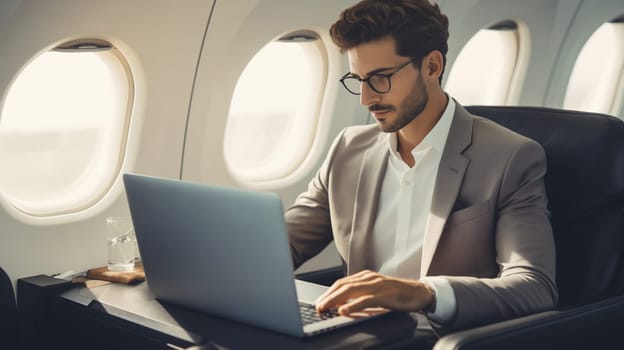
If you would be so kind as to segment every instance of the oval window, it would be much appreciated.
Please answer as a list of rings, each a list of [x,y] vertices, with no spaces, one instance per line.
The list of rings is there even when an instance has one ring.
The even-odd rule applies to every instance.
[[[327,55],[319,38],[310,34],[300,35],[291,35],[270,43],[263,47],[250,61],[239,78],[231,101],[224,140],[224,150],[226,163],[234,176],[240,181],[251,185],[267,181],[278,180],[287,176],[300,166],[310,150],[315,134],[324,85],[326,80],[326,69]]]
[[[444,89],[464,105],[511,105],[516,104],[519,97],[529,57],[528,46],[529,35],[526,26],[513,21],[503,21],[487,28],[479,30],[465,45],[455,60],[451,69]]]
[[[0,173],[0,190],[15,207],[24,212],[36,216],[47,216],[83,210],[103,196],[112,184],[121,167],[125,148],[129,112],[133,98],[132,79],[126,62],[121,53],[105,42],[65,45],[44,53],[33,59],[16,77],[8,90],[0,115],[0,163],[3,169]]]
[[[563,104],[563,108],[616,115],[620,112],[624,95],[624,15],[616,20],[602,24],[591,36],[583,46],[577,58],[569,79]]]

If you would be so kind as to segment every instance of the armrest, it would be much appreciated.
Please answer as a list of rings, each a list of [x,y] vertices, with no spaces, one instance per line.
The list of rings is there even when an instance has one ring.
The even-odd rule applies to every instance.
[[[44,275],[37,275],[29,277],[18,279],[17,284],[17,307],[19,318],[23,348],[28,349],[36,349],[49,347],[47,341],[56,328],[55,325],[50,323],[51,305],[51,300],[61,293],[75,286],[72,282],[66,280],[54,278]]]
[[[548,311],[450,334],[440,338],[434,346],[434,350],[463,349],[555,349],[564,348],[568,349],[595,348],[601,344],[612,344],[621,343],[621,325],[624,318],[624,295],[590,304],[563,310]]]
[[[308,282],[329,286],[335,281],[340,278],[344,277],[344,270],[343,266],[336,266],[327,268],[304,273],[296,274],[294,278]]]

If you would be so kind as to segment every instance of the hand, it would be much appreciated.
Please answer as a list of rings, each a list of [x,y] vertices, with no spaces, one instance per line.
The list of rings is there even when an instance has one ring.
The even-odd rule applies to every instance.
[[[433,303],[433,293],[429,286],[418,280],[403,279],[386,276],[372,271],[365,270],[338,280],[322,295],[315,301],[317,312],[322,312],[337,306],[340,315],[347,315],[371,307],[381,307],[399,311],[414,312],[426,309]]]

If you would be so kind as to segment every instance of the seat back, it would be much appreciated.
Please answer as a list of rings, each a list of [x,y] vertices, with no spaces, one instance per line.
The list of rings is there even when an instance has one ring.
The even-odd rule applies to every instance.
[[[15,295],[12,283],[10,279],[3,269],[0,268],[0,348],[16,348],[18,343],[18,320]]]
[[[540,143],[545,150],[547,161],[547,172],[545,179],[557,256],[557,283],[559,291],[559,307],[573,306],[606,298],[624,292],[624,266],[622,257],[624,250],[624,122],[616,118],[601,114],[535,107],[511,107],[473,106],[466,108],[472,113],[492,120]]]

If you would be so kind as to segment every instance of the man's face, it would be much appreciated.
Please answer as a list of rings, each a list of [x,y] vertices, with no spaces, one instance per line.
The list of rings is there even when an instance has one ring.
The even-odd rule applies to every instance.
[[[391,89],[383,95],[375,91],[366,83],[362,83],[360,99],[361,104],[367,106],[383,132],[396,132],[416,118],[424,109],[428,101],[428,95],[425,83],[418,69],[410,64],[391,76]],[[391,36],[378,40],[363,44],[351,49],[347,52],[349,60],[351,74],[364,78],[374,73],[387,73],[407,62],[410,58],[397,55],[395,51],[395,41]]]

